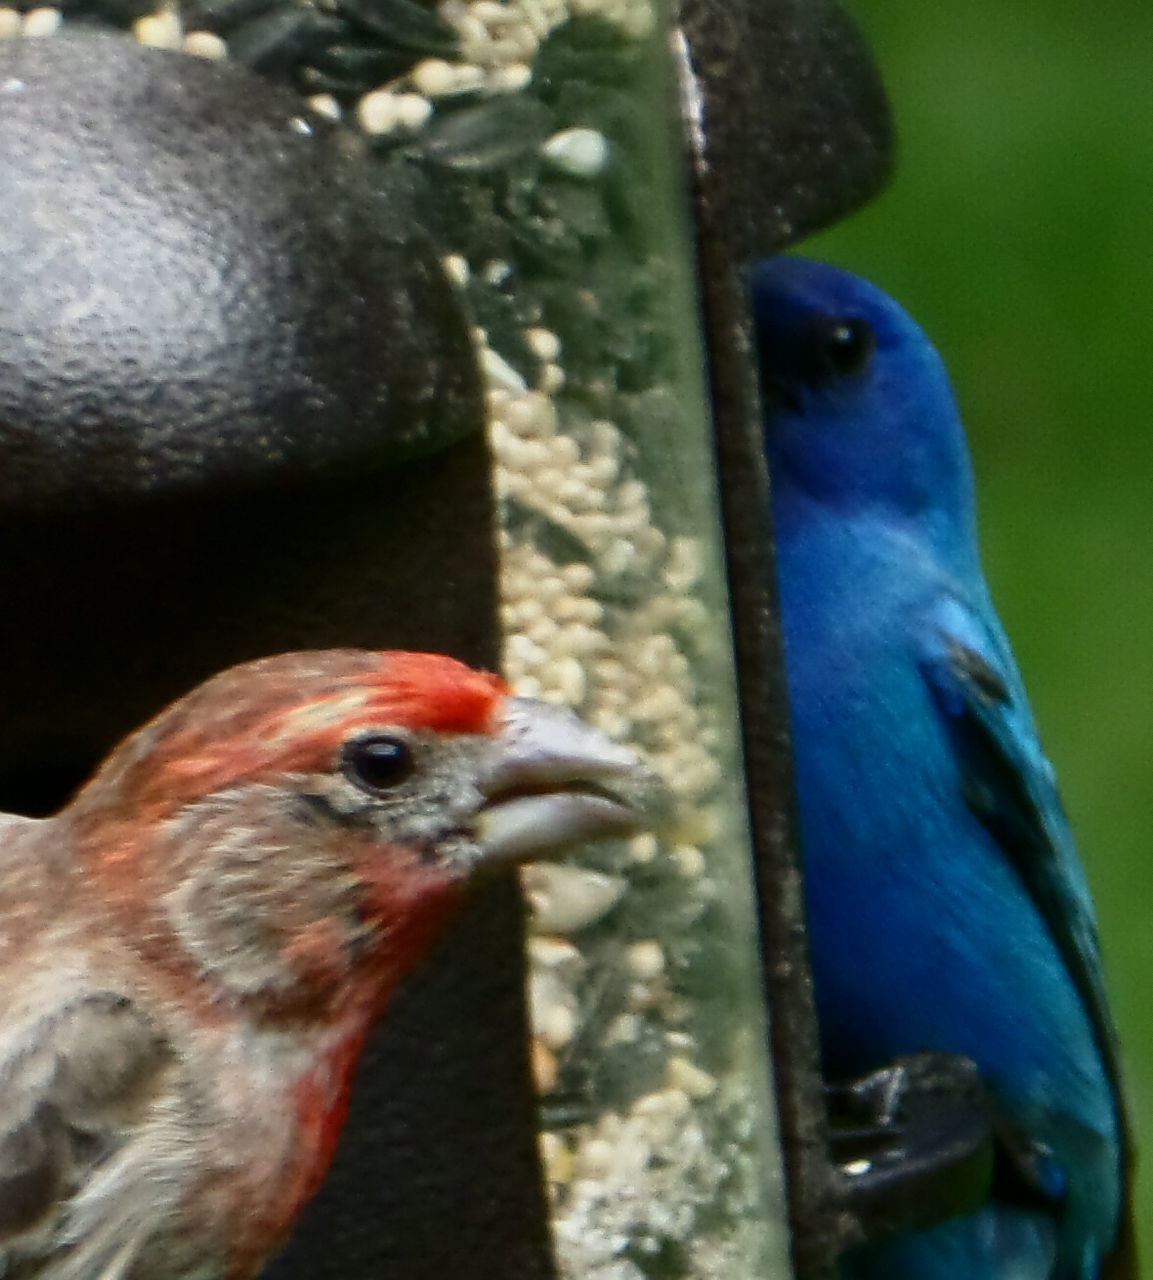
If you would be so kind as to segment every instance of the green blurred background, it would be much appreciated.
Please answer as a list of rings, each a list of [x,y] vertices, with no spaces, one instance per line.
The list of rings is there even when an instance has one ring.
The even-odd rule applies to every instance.
[[[884,70],[902,142],[891,191],[843,226],[805,244],[802,251],[853,268],[894,293],[927,328],[950,367],[970,434],[979,487],[984,554],[991,584],[1026,678],[1049,754],[1055,762],[1094,889],[1144,1166],[1138,1181],[1137,1215],[1147,1269],[1153,1269],[1153,637],[1153,7],[1148,1],[1006,0],[850,0]]]

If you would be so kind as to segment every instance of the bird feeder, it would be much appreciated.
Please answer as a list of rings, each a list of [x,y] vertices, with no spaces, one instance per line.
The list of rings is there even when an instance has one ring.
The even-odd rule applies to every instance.
[[[474,1280],[752,1280],[822,1273],[839,1246],[805,972],[800,887],[788,834],[789,778],[774,624],[764,476],[741,272],[745,264],[850,211],[886,177],[891,142],[884,100],[858,33],[831,0],[687,0],[679,15],[651,0],[196,0],[155,10],[149,0],[77,0],[65,10],[3,10],[0,256],[0,577],[7,605],[0,623],[0,803],[20,813],[51,812],[120,735],[216,669],[269,652],[335,646],[437,649],[504,672],[519,691],[574,706],[593,725],[644,750],[678,801],[671,826],[485,888],[428,967],[400,994],[368,1051],[334,1167],[270,1276]]]

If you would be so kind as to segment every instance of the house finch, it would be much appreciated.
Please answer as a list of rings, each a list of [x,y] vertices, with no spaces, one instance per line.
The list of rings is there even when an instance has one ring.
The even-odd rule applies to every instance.
[[[559,708],[511,696],[500,680],[434,654],[338,650],[285,655],[238,666],[208,681],[121,744],[66,809],[49,819],[0,818],[0,1017],[0,1257],[6,1277],[101,1280],[183,1277],[235,1280],[252,1275],[280,1242],[326,1169],[344,1114],[350,1076],[366,1033],[396,983],[418,964],[478,868],[529,858],[579,841],[639,829],[656,786],[634,757]]]

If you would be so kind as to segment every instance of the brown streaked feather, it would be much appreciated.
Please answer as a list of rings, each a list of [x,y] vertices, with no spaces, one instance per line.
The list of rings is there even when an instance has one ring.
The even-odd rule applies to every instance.
[[[93,1171],[129,1141],[143,1121],[163,1085],[173,1057],[167,1041],[127,998],[114,992],[95,992],[77,997],[48,1015],[11,1032],[6,1059],[0,1062],[0,1245],[8,1272],[19,1259],[21,1273],[57,1232],[67,1215],[69,1202]]]

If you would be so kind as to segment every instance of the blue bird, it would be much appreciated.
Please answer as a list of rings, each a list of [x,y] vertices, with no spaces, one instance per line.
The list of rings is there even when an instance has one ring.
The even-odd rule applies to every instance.
[[[1033,1199],[994,1199],[980,1212],[850,1253],[842,1268],[851,1280],[1074,1280],[1129,1274],[1124,1127],[1091,900],[1010,648],[990,599],[979,562],[970,467],[961,424],[941,359],[909,316],[875,286],[825,263],[783,258],[762,262],[753,273],[754,315],[766,406],[765,429],[815,988],[826,1079],[850,1078],[878,1069],[899,1056],[933,1049],[973,1059],[992,1098],[1030,1147],[1041,1192]]]

